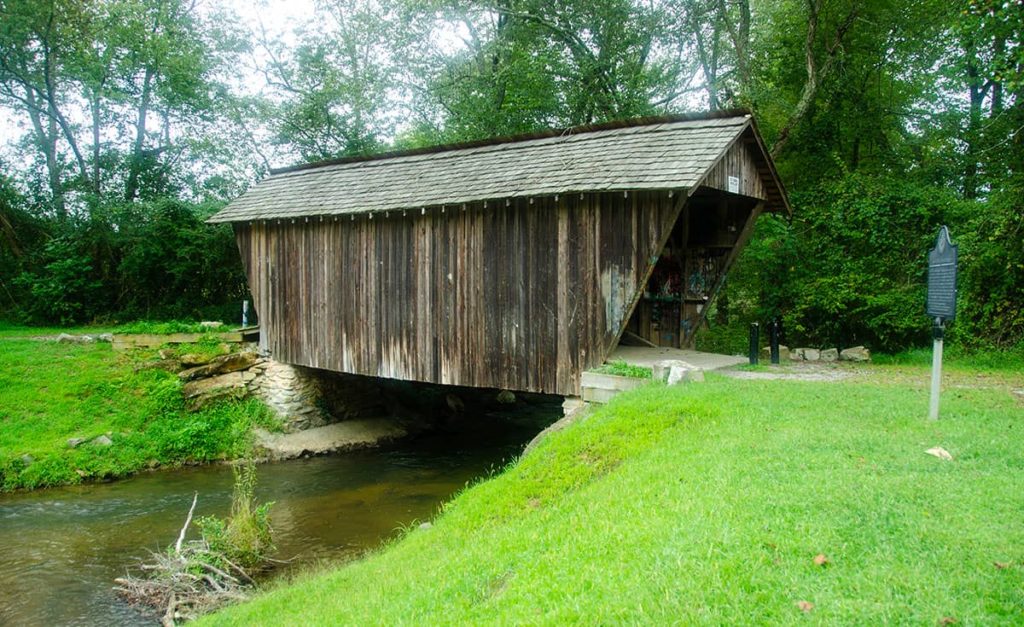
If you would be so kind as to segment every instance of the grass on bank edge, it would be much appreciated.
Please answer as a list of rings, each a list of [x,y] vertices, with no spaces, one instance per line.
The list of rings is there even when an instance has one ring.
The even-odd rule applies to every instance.
[[[667,388],[656,384],[623,395],[582,422],[556,434],[501,475],[471,487],[447,505],[430,530],[415,530],[367,559],[285,584],[253,600],[201,620],[206,624],[316,624],[615,623],[792,624],[809,619],[829,624],[938,623],[949,617],[963,624],[1024,621],[1024,500],[1024,457],[1014,434],[1024,429],[1021,406],[1006,389],[961,389],[945,395],[943,420],[931,424],[925,418],[926,390],[872,384],[729,380],[710,375],[706,384]],[[923,453],[937,444],[949,450],[957,460],[947,463]],[[818,553],[828,558],[824,566],[814,563]]]
[[[136,369],[153,351],[116,353],[109,344],[61,344],[53,342],[6,339],[0,345],[0,490],[5,491],[79,483],[86,480],[107,479],[128,475],[146,467],[228,459],[245,454],[250,446],[250,435],[253,425],[273,426],[273,421],[259,401],[225,402],[196,413],[186,412],[177,375],[156,369]],[[107,446],[90,441],[106,434],[113,443]],[[88,441],[72,449],[68,444],[70,438],[81,438]],[[193,348],[200,352],[209,348],[201,345]]]

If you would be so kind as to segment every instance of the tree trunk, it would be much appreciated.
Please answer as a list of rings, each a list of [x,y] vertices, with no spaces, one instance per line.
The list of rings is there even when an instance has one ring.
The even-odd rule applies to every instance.
[[[797,104],[789,118],[780,131],[778,136],[770,151],[771,158],[777,158],[789,140],[792,132],[804,119],[815,99],[823,80],[830,74],[845,37],[857,16],[858,3],[854,3],[844,22],[838,26],[832,41],[827,47],[824,61],[819,65],[816,58],[814,47],[818,36],[819,16],[822,0],[807,0],[808,14],[808,23],[805,44],[805,57],[807,72],[807,77]]]
[[[101,148],[100,144],[101,122],[101,110],[99,90],[94,88],[91,95],[90,107],[92,118],[92,178],[91,185],[94,193],[98,196],[101,194],[101,171],[100,164]]]
[[[965,198],[970,199],[976,198],[978,193],[978,145],[980,141],[980,133],[982,113],[982,106],[990,85],[983,84],[983,78],[980,71],[976,44],[972,39],[965,43],[967,83],[969,95],[969,107],[968,128],[965,137],[967,145],[965,155],[963,193]]]
[[[42,103],[32,88],[26,87],[26,102],[30,104],[27,109],[33,128],[37,144],[44,156],[47,172],[47,178],[54,210],[59,221],[63,222],[67,217],[64,193],[61,177],[61,169],[57,157],[56,141],[57,137],[56,121],[49,116],[45,127],[40,111]]]
[[[147,67],[145,72],[140,103],[137,111],[136,134],[130,159],[128,177],[126,182],[125,197],[127,201],[134,201],[138,194],[139,178],[143,164],[143,150],[146,131],[147,116],[150,104],[153,74],[153,67]]]

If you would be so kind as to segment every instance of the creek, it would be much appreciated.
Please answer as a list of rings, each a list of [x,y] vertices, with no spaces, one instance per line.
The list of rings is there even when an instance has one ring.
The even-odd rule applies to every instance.
[[[147,557],[147,552],[161,550],[174,542],[183,523],[194,493],[199,493],[196,515],[227,516],[232,488],[232,471],[226,464],[150,472],[115,482],[0,495],[0,625],[150,625],[157,621],[120,600],[112,590],[113,580]],[[327,562],[339,562],[356,558],[400,532],[401,528],[433,517],[441,504],[469,483],[499,469],[521,452],[526,442],[562,414],[557,404],[538,404],[479,418],[468,427],[434,433],[384,448],[260,465],[257,495],[260,502],[274,501],[271,516],[278,558],[292,561],[273,576]]]

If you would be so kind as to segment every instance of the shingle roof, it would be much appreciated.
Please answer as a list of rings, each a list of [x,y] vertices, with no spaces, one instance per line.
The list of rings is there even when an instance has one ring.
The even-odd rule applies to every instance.
[[[257,184],[208,221],[229,222],[322,215],[326,216],[420,208],[508,198],[579,192],[690,189],[709,171],[733,141],[753,124],[749,114],[697,119],[678,119],[595,130],[567,131],[560,134],[458,148],[299,167],[276,172]]]

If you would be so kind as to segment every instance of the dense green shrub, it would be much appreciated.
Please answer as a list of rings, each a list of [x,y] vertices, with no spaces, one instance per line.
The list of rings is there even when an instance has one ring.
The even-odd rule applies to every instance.
[[[241,301],[248,293],[231,227],[206,225],[205,220],[219,208],[218,204],[194,204],[166,199],[152,202],[95,207],[86,219],[46,222],[48,239],[42,244],[21,253],[24,258],[15,264],[11,250],[0,250],[0,279],[13,290],[0,313],[42,323],[72,324],[97,320],[198,318],[235,319]]]
[[[946,190],[880,174],[848,173],[792,194],[794,214],[792,222],[770,217],[761,221],[751,242],[734,269],[725,291],[730,313],[724,321],[730,329],[717,328],[700,340],[702,347],[735,352],[745,350],[747,324],[779,317],[784,321],[785,340],[791,344],[843,347],[864,344],[878,351],[891,352],[928,342],[930,325],[924,312],[928,253],[940,224],[949,224],[955,237],[972,229],[970,207]],[[986,297],[980,285],[970,285],[962,301]],[[963,317],[971,319],[978,313],[968,309]],[[973,258],[968,242],[966,260]]]

